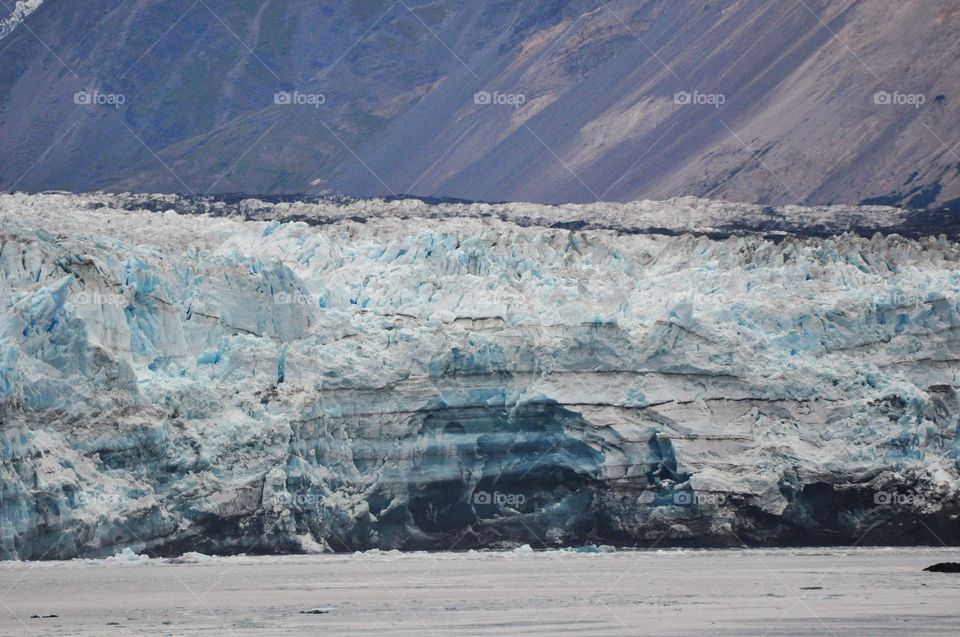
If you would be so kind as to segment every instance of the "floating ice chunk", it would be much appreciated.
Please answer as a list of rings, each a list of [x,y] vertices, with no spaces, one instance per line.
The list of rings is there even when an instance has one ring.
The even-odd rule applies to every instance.
[[[149,562],[151,558],[145,555],[141,555],[128,548],[124,548],[122,551],[109,558],[106,558],[107,561],[126,563],[142,563]]]

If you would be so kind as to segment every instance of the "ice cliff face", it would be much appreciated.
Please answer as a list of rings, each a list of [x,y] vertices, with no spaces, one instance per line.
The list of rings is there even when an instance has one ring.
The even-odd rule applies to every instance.
[[[607,543],[644,546],[803,543],[958,543],[957,459],[960,245],[943,237],[726,238],[554,228],[515,222],[521,207],[499,205],[483,215],[445,218],[421,202],[348,204],[338,219],[259,220],[122,209],[118,196],[1,195],[0,217],[0,557],[27,559],[106,555],[127,547],[152,553],[450,548]],[[688,201],[646,205],[664,224],[707,202]],[[288,208],[278,204],[275,216],[289,219]]]

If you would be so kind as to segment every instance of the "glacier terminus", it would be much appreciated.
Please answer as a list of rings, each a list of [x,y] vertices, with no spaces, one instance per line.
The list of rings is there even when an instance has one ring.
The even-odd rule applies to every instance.
[[[126,550],[164,557],[194,551],[213,554],[585,546],[756,546],[814,544],[957,544],[957,525],[960,322],[960,245],[956,234],[904,210],[884,207],[765,208],[686,198],[657,202],[561,206],[412,200],[276,199],[49,193],[0,195],[0,559],[104,557]]]

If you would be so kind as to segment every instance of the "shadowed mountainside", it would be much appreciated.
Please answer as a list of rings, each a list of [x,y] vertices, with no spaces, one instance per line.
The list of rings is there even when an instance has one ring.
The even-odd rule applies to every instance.
[[[46,189],[181,192],[340,192],[361,196],[405,193],[482,200],[584,202],[692,195],[769,204],[880,203],[919,208],[947,205],[959,197],[958,56],[953,48],[960,10],[951,0],[719,1],[550,0],[545,2],[380,0],[293,4],[271,0],[77,0],[47,0],[0,44],[0,187],[11,191]],[[286,92],[294,103],[274,103],[277,92]]]

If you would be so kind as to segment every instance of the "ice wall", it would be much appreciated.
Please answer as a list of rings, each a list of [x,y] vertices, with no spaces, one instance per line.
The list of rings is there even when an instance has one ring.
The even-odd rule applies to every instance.
[[[0,194],[0,557],[30,559],[106,555],[127,547],[154,553],[501,547],[609,543],[636,546],[819,543],[863,543],[957,543],[957,447],[958,243],[935,237],[726,238],[551,228],[488,217],[456,219],[413,215],[346,218],[322,225],[116,209],[110,196]]]

